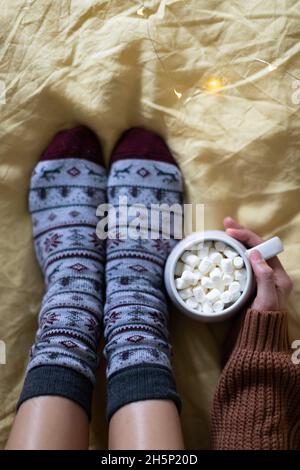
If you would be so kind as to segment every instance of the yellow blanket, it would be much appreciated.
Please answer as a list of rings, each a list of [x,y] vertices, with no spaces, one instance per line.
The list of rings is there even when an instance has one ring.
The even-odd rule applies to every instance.
[[[184,174],[187,200],[205,204],[206,229],[221,229],[223,216],[230,214],[265,237],[277,235],[284,240],[285,250],[280,258],[296,284],[290,304],[290,332],[293,339],[300,338],[299,305],[299,240],[300,220],[299,209],[300,93],[300,67],[299,0],[253,0],[249,1],[191,0],[138,1],[128,0],[1,0],[0,5],[1,60],[0,65],[0,135],[1,139],[0,180],[0,339],[6,343],[6,365],[0,365],[0,446],[4,447],[14,416],[15,406],[23,380],[29,348],[34,338],[43,287],[42,279],[34,254],[27,197],[30,174],[42,151],[57,131],[80,123],[91,127],[102,140],[107,159],[120,133],[131,126],[141,125],[157,131],[164,136],[175,155]],[[176,377],[183,402],[182,421],[187,448],[203,449],[209,446],[209,408],[219,374],[220,345],[228,324],[205,325],[173,312],[172,331]],[[91,448],[106,447],[104,372],[100,370],[95,400]]]

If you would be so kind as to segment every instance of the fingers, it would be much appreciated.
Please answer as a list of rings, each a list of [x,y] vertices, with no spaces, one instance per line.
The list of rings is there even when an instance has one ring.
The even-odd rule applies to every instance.
[[[232,217],[228,216],[224,218],[223,222],[225,229],[230,228],[244,228],[236,221]]]
[[[258,310],[276,310],[280,309],[280,307],[274,278],[274,274],[273,270],[266,262],[262,257],[258,250],[254,250],[249,257],[250,262],[252,266],[256,278],[257,284],[257,294],[255,299],[251,307]]]
[[[244,244],[250,247],[253,247],[263,242],[264,240],[254,232],[242,226],[235,221],[230,217],[226,217],[224,220],[224,226],[227,227],[226,230],[227,234],[240,241]],[[286,274],[282,265],[277,257],[274,257],[268,260],[268,264],[274,269],[279,270]]]
[[[250,230],[245,228],[228,228],[226,231],[228,235],[232,236],[232,237],[237,239],[245,244],[250,247],[253,247],[263,242],[264,240],[256,234]]]
[[[262,260],[267,267],[270,267],[273,272],[273,277],[275,288],[277,288],[277,293],[279,305],[279,308],[285,309],[286,307],[287,301],[293,287],[292,281],[284,269],[278,257],[273,257],[266,262]],[[253,247],[263,242],[264,240],[254,232],[244,227],[230,217],[226,217],[224,220],[224,226],[228,235],[233,237],[249,247]]]
[[[264,241],[263,239],[254,232],[241,226],[241,228],[230,228],[226,229],[227,234],[240,241],[244,244],[250,247],[256,246]],[[268,264],[276,271],[276,278],[280,277],[283,283],[291,283],[291,282],[281,263],[277,257],[274,257],[268,260]],[[236,225],[240,225],[237,222]]]
[[[284,310],[288,307],[287,306],[288,299],[291,293],[293,288],[293,284],[290,278],[284,270],[284,274],[277,279],[275,276],[275,282],[277,286],[277,290],[280,308]]]

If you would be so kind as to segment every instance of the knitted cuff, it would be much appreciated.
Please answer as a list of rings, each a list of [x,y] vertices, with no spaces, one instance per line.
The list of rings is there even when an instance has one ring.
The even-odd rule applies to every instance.
[[[22,403],[31,398],[41,396],[60,396],[72,400],[84,409],[91,420],[91,406],[93,389],[93,385],[86,377],[74,370],[61,366],[46,365],[44,366],[39,366],[32,369],[27,373],[21,394],[17,406],[18,410]]]
[[[139,366],[131,367],[122,370],[116,373],[109,378],[107,384],[107,395],[108,399],[107,408],[108,421],[116,411],[127,404],[138,401],[159,399],[170,400],[174,402],[179,412],[181,408],[181,402],[176,390],[174,378],[169,370],[161,366],[144,364]]]
[[[236,346],[237,349],[246,349],[261,352],[263,351],[268,352],[285,351],[289,350],[288,328],[287,317],[287,313],[283,311],[260,311],[252,309],[248,309],[242,326],[239,335]]]

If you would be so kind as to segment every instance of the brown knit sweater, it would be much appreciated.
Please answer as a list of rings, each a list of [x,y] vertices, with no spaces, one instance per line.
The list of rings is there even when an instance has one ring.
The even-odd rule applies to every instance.
[[[214,399],[212,411],[212,428],[211,433],[213,449],[264,449],[281,450],[300,449],[300,365],[293,364],[292,360],[287,328],[287,313],[282,311],[272,312],[249,309],[246,314],[234,349],[221,375]]]

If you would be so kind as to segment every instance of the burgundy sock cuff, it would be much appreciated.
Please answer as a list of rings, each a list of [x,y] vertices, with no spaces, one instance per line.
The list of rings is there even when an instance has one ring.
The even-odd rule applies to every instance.
[[[40,160],[46,160],[74,158],[78,158],[88,160],[100,165],[104,166],[104,160],[101,145],[95,133],[86,127],[80,126],[57,133],[51,142],[42,154]]]
[[[157,134],[143,128],[132,128],[123,133],[123,134],[117,143],[112,153],[110,161],[110,165],[116,161],[122,159],[130,158],[131,159],[149,159],[173,164],[177,166],[177,164],[168,147],[164,140]]]

